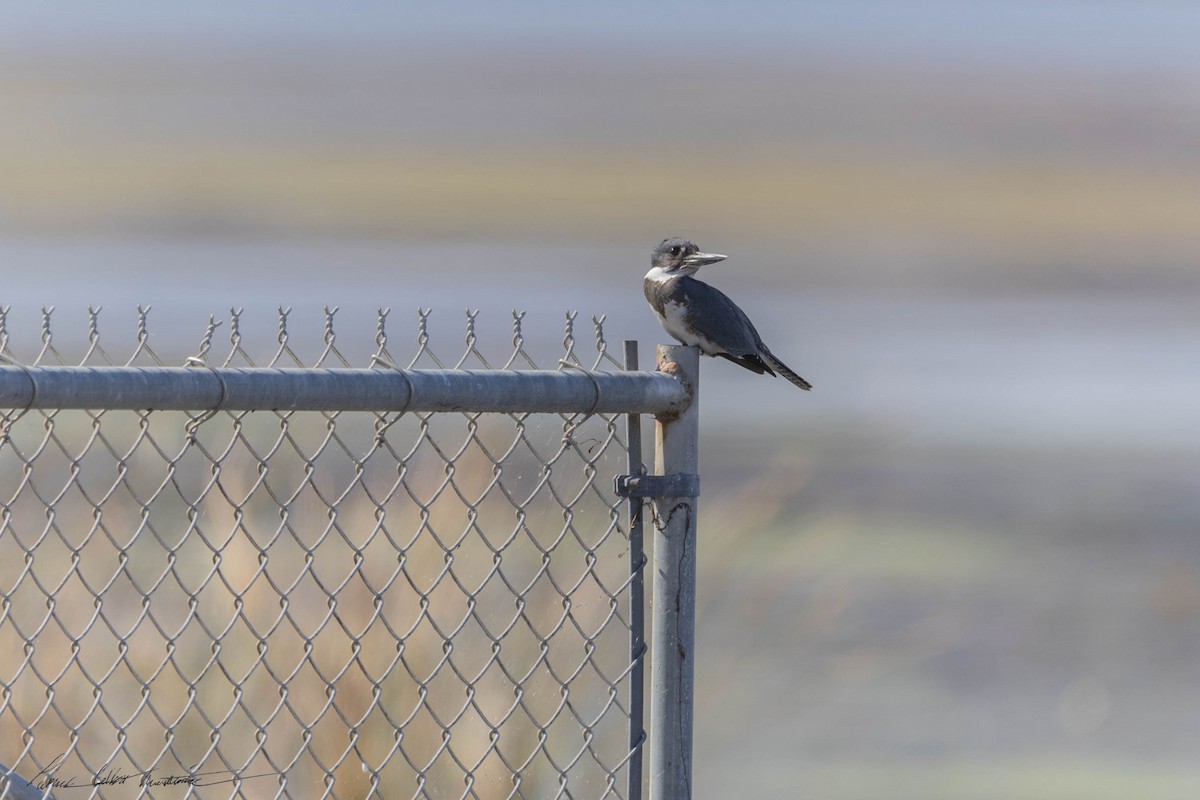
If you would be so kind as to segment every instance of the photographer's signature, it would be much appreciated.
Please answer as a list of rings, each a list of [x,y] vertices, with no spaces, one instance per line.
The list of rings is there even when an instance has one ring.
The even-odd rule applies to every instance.
[[[239,776],[229,769],[206,772],[187,772],[180,774],[170,774],[152,769],[140,772],[123,770],[115,767],[106,767],[95,775],[84,777],[75,776],[61,777],[54,774],[63,764],[66,758],[66,752],[55,757],[40,771],[28,781],[37,788],[43,790],[66,788],[83,788],[105,786],[134,785],[142,787],[191,786],[198,787],[209,786],[268,776],[276,773],[266,773],[249,776]]]

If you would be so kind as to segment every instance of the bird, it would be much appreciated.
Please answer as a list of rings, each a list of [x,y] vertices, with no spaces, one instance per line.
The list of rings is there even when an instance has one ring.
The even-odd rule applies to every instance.
[[[708,356],[725,358],[757,374],[779,375],[803,390],[810,390],[812,385],[789,368],[770,351],[745,313],[727,296],[717,289],[693,277],[700,267],[726,260],[726,255],[703,252],[686,238],[674,237],[665,239],[652,251],[651,268],[644,278],[645,296],[666,332],[681,343],[695,347]]]

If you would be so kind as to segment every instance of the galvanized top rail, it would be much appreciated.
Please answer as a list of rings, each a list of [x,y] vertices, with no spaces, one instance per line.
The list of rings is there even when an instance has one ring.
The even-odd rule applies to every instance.
[[[652,372],[599,372],[582,369],[545,370],[370,369],[290,368],[47,366],[0,366],[0,408],[19,409],[232,410],[269,410],[415,412],[645,413],[655,415],[680,412],[690,403],[684,384],[667,374]]]

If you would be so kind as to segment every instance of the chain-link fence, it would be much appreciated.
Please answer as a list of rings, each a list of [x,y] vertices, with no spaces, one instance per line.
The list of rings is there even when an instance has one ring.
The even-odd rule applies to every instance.
[[[342,352],[330,310],[316,358],[301,358],[281,310],[275,340],[261,359],[243,342],[241,314],[232,313],[227,346],[214,319],[184,369],[168,368],[151,343],[146,311],[139,310],[132,353],[118,359],[91,310],[86,346],[73,357],[55,340],[49,310],[29,347],[9,336],[7,308],[0,315],[0,401],[0,519],[0,761],[56,797],[349,798],[633,797],[641,793],[642,548],[612,480],[640,462],[636,430],[609,398],[624,366],[609,350],[598,318],[581,346],[569,313],[555,374],[537,369],[522,332],[523,314],[513,314],[511,348],[498,364],[477,347],[474,315],[468,312],[465,342],[452,358],[434,352],[423,310],[402,354],[379,312],[370,362],[354,368]],[[386,387],[392,402],[368,401],[357,385]],[[562,390],[585,401],[547,398],[542,383]],[[635,373],[662,395],[664,375]],[[305,401],[316,381],[335,394]],[[626,410],[648,412],[656,401],[644,399]],[[469,376],[472,396],[452,381]]]

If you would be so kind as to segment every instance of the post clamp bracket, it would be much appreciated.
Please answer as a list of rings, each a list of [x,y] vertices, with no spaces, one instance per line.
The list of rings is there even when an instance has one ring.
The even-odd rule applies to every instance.
[[[698,497],[700,492],[700,480],[697,474],[680,474],[654,475],[638,474],[636,475],[617,475],[614,481],[614,491],[617,496],[625,498],[668,497]]]

